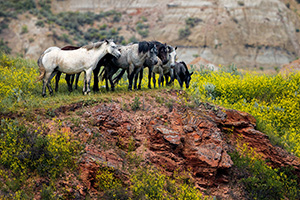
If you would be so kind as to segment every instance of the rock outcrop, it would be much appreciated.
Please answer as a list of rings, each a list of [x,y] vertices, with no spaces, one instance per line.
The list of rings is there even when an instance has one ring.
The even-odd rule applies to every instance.
[[[96,171],[102,166],[107,166],[113,168],[118,176],[126,182],[129,176],[129,167],[131,170],[140,165],[152,164],[169,176],[177,172],[188,171],[194,183],[200,188],[218,188],[219,193],[225,198],[229,198],[229,191],[236,192],[237,188],[229,188],[230,174],[234,164],[229,154],[236,149],[236,142],[245,143],[267,160],[269,165],[275,167],[291,166],[295,168],[297,174],[300,175],[300,159],[289,154],[281,148],[273,146],[266,135],[255,129],[256,121],[254,117],[246,113],[234,110],[226,109],[204,102],[200,106],[193,108],[188,107],[178,98],[177,93],[183,96],[182,92],[170,91],[167,92],[169,104],[165,99],[164,105],[156,101],[158,97],[147,95],[142,101],[141,110],[133,111],[126,106],[132,99],[127,100],[120,98],[110,103],[104,103],[84,108],[79,105],[70,105],[73,110],[81,109],[82,115],[81,125],[71,128],[72,132],[79,137],[81,142],[85,147],[85,151],[80,160],[80,174],[82,182],[80,186],[80,192],[83,196],[86,190],[97,192],[95,184]],[[68,107],[61,107],[54,112],[61,118],[68,111]],[[126,156],[128,152],[137,156],[129,162]]]

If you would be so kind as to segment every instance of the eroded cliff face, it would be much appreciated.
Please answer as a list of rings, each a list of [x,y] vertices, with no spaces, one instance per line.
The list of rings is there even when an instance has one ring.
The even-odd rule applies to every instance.
[[[114,10],[123,13],[120,22],[100,21],[93,25],[94,29],[104,23],[111,27],[121,28],[120,33],[127,41],[132,35],[141,40],[158,40],[178,47],[178,58],[189,64],[193,59],[195,54],[217,65],[224,65],[235,64],[240,68],[274,68],[295,60],[300,54],[299,40],[300,36],[299,25],[299,16],[296,9],[300,7],[296,0],[242,0],[238,1],[234,0],[168,0],[164,1],[154,0],[126,0],[120,1],[112,0],[89,0],[85,1],[75,0],[52,0],[52,11],[56,13],[64,11],[96,12]],[[23,14],[17,19],[11,21],[9,28],[1,32],[1,38],[8,42],[14,53],[23,53],[25,57],[36,59],[49,46],[61,46],[69,44],[58,40],[54,37],[53,32],[59,35],[70,34],[55,24],[45,24],[45,27],[36,27],[35,23],[40,19],[28,14]],[[136,32],[136,23],[142,19],[146,19],[146,23],[149,27],[149,37],[143,38]],[[191,34],[180,39],[178,30],[187,28]],[[188,18],[195,19],[193,26],[187,26],[186,22]],[[21,35],[22,28],[26,24],[29,32]],[[83,27],[85,32],[89,27]]]
[[[234,63],[242,67],[269,67],[280,66],[289,62],[300,55],[299,34],[299,18],[296,12],[287,7],[287,3],[279,0],[243,0],[239,1],[233,0],[204,0],[200,1],[180,0],[168,0],[164,1],[152,0],[144,0],[108,1],[92,0],[84,1],[74,0],[70,1],[67,0],[63,1],[54,1],[52,5],[54,10],[58,12],[63,10],[82,11],[100,11],[114,9],[132,16],[127,23],[130,25],[138,18],[142,16],[146,17],[149,21],[150,25],[149,29],[150,33],[148,39],[155,39],[182,47],[178,50],[181,59],[190,62],[196,54],[216,64],[228,65]],[[191,34],[187,38],[179,39],[179,30],[185,28],[186,24],[185,20],[190,17],[198,20],[194,27],[190,27]],[[124,17],[124,20],[129,20]]]

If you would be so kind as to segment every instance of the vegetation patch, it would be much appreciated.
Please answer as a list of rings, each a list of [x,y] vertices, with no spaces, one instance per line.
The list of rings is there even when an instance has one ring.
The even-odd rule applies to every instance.
[[[257,154],[253,148],[247,146],[247,143],[241,146],[238,142],[238,151],[235,151],[231,156],[235,165],[246,174],[249,175],[241,179],[242,184],[243,183],[245,191],[247,192],[249,199],[285,199],[299,199],[300,195],[300,192],[297,181],[297,176],[292,173],[293,171],[292,169],[286,168],[275,169],[267,165],[263,159]]]

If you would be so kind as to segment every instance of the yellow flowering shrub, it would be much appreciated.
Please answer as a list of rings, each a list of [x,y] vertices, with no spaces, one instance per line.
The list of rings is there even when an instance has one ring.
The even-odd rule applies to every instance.
[[[121,180],[120,180],[114,176],[114,169],[111,167],[109,167],[105,168],[105,167],[98,170],[96,176],[96,182],[98,186],[99,189],[103,191],[104,190],[116,189],[121,187],[122,185]]]
[[[25,103],[29,103],[31,94],[37,94],[39,89],[41,92],[41,82],[35,84],[36,78],[39,74],[37,67],[37,64],[31,61],[19,58],[14,59],[0,52],[0,75],[1,73],[0,80],[0,111],[9,110],[15,106],[19,104]]]
[[[212,102],[225,107],[247,112],[253,115],[257,120],[259,130],[271,136],[275,136],[279,138],[286,149],[298,156],[300,156],[300,136],[298,136],[300,131],[300,111],[299,107],[300,103],[300,74],[291,74],[289,77],[285,78],[280,75],[271,76],[267,75],[260,75],[247,73],[243,75],[234,75],[234,74],[222,71],[217,73],[201,73],[196,71],[192,77],[191,87],[187,90],[194,98],[196,103],[200,101],[199,99]]]

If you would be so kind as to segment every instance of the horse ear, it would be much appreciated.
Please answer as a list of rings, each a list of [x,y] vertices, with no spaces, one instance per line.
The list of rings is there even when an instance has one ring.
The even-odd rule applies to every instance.
[[[106,38],[105,41],[108,45],[109,43],[109,42]]]
[[[177,46],[176,45],[175,50],[177,50]]]
[[[190,74],[190,77],[193,73],[192,71]]]

